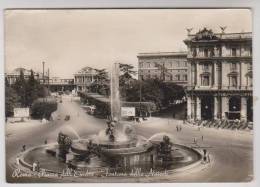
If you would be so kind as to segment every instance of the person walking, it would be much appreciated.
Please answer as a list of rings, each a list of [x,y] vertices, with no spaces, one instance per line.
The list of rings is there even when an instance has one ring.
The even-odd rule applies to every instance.
[[[22,147],[22,151],[26,151],[26,145],[23,145]]]
[[[194,144],[197,144],[197,140],[195,136],[193,140]]]
[[[18,155],[16,158],[16,163],[18,168],[20,164],[20,159]]]
[[[201,138],[203,142],[204,139],[204,136],[202,134]]]
[[[210,154],[208,152],[207,157],[207,161],[209,164],[211,160],[210,159]]]
[[[33,162],[32,169],[33,172],[35,172],[37,167],[37,163],[35,162]]]

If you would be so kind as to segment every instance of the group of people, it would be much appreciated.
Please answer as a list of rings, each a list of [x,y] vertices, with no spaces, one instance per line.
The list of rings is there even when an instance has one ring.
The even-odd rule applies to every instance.
[[[177,132],[183,131],[182,130],[182,126],[180,125],[176,125],[176,128]]]
[[[32,171],[37,172],[35,171],[39,172],[40,170],[40,162],[39,161],[35,161],[32,166]]]

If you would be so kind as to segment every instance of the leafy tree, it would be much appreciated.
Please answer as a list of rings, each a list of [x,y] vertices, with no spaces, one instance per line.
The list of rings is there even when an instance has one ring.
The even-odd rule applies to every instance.
[[[39,83],[36,79],[35,81],[34,74],[34,73],[31,69],[31,73],[27,82],[26,83],[26,106],[31,106],[34,100],[35,100],[38,98],[39,92],[38,94],[40,85]]]
[[[14,85],[14,89],[16,92],[18,96],[19,94],[19,99],[18,101],[22,107],[26,106],[26,82],[24,76],[23,70],[20,70],[20,74]]]
[[[8,81],[6,77],[5,79],[5,116],[8,117],[13,115],[13,110],[14,108],[17,104],[19,98],[14,89],[10,86]]]
[[[129,64],[124,64],[120,63],[119,65],[120,73],[119,79],[120,93],[123,100],[127,99],[126,98],[126,95],[129,90],[132,86],[132,85],[135,80],[133,77],[135,76],[137,72],[134,70],[134,66]]]
[[[148,80],[140,81],[140,80],[132,82],[131,87],[127,90],[126,95],[126,101],[135,102],[140,102],[140,96],[142,102],[151,102],[155,103],[158,109],[162,109],[162,105],[163,106],[167,107],[171,101],[178,99],[181,99],[184,95],[184,90],[182,86],[177,85],[173,83],[166,83],[161,80],[157,79],[146,79]]]
[[[107,69],[94,69],[97,71],[97,75],[95,76],[95,80],[92,84],[91,82],[90,89],[90,91],[96,93],[98,93],[104,95],[108,95],[109,93],[109,83],[108,74],[106,70]]]

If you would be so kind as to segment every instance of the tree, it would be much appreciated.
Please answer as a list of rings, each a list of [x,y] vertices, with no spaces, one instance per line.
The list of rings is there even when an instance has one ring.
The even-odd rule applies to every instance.
[[[95,76],[95,79],[93,83],[91,83],[90,87],[90,91],[93,92],[98,93],[104,95],[108,95],[109,93],[109,83],[108,74],[106,70],[107,69],[95,69],[97,73]]]
[[[119,65],[120,73],[119,80],[120,92],[122,99],[126,99],[126,95],[129,90],[131,87],[133,83],[136,79],[133,78],[134,74],[135,76],[137,72],[134,70],[134,66],[129,64],[124,64],[120,63]]]
[[[39,85],[40,85],[38,81],[34,79],[34,73],[32,69],[31,72],[31,73],[27,82],[26,83],[26,106],[31,106],[33,102],[33,101],[37,99],[39,94],[38,91],[39,93]]]
[[[157,79],[148,79],[143,81],[139,80],[133,81],[126,93],[126,101],[133,102],[141,102],[139,101],[146,102],[151,102],[155,103],[158,109],[162,109],[162,106],[168,107],[169,106],[169,102],[177,99],[181,99],[185,94],[184,95],[184,90],[182,86],[177,85],[173,83],[166,83],[161,80]]]
[[[5,79],[5,116],[8,117],[12,116],[13,114],[13,110],[17,103],[19,98],[14,89],[10,86],[8,81],[6,77]]]
[[[16,92],[18,96],[19,94],[19,99],[18,101],[22,107],[26,106],[26,82],[24,77],[24,73],[22,69],[20,70],[20,74],[14,85],[14,89]]]

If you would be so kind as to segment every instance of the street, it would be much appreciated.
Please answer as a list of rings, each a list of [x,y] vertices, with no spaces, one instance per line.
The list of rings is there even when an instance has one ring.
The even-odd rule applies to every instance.
[[[156,178],[129,178],[120,180],[120,182],[208,182],[247,182],[253,180],[253,136],[251,132],[246,131],[219,130],[212,128],[201,128],[200,130],[196,127],[186,124],[179,120],[164,118],[152,117],[147,121],[134,125],[138,134],[148,138],[157,133],[161,132],[165,132],[173,134],[173,142],[183,144],[189,146],[196,146],[206,147],[210,154],[211,162],[204,167],[199,167],[190,171],[173,174],[160,179]],[[11,159],[22,150],[22,145],[29,147],[43,144],[46,139],[48,143],[56,142],[58,133],[61,131],[75,139],[79,136],[83,139],[86,135],[95,134],[106,127],[105,119],[99,119],[87,114],[80,106],[80,102],[68,96],[63,96],[63,102],[58,104],[57,114],[60,115],[60,119],[46,124],[35,124],[28,126],[21,124],[8,124],[6,127],[6,154],[7,180],[10,182],[24,181],[22,182],[57,182],[58,179],[36,178],[35,180],[19,178],[15,179],[11,177],[12,172]],[[80,182],[116,182],[116,178],[104,178],[100,179],[82,178],[75,181]],[[176,125],[182,126],[182,130],[178,132],[176,130]],[[70,115],[70,121],[65,121],[64,119],[66,115]],[[197,141],[197,145],[192,142],[195,137]]]

